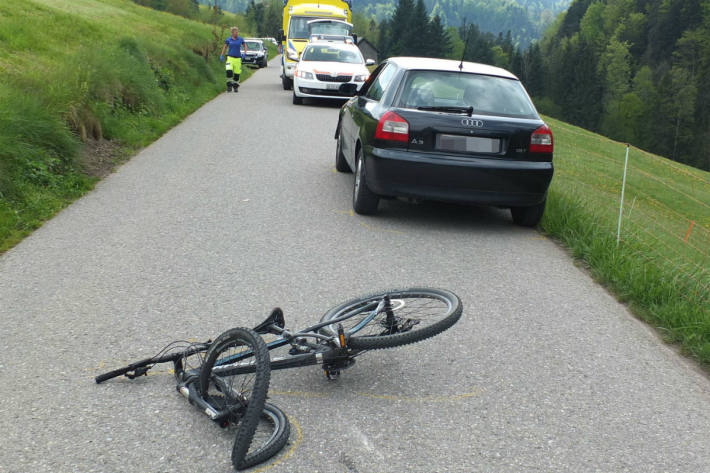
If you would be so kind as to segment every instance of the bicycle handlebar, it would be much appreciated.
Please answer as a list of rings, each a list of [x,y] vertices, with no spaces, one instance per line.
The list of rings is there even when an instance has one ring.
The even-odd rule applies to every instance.
[[[104,381],[123,375],[135,370],[139,369],[148,365],[155,362],[155,358],[148,358],[143,360],[133,363],[125,367],[121,368],[99,375],[95,377],[95,382],[99,384]],[[144,372],[138,374],[146,374]]]
[[[138,361],[121,368],[99,375],[95,377],[95,382],[99,384],[105,381],[123,375],[127,375],[130,379],[146,374],[149,368],[141,369],[149,365],[168,362],[173,362],[183,357],[192,355],[199,352],[205,351],[210,347],[211,339],[205,342],[192,344],[186,350],[166,354],[161,356],[156,356]],[[132,376],[127,374],[132,371],[136,371]]]

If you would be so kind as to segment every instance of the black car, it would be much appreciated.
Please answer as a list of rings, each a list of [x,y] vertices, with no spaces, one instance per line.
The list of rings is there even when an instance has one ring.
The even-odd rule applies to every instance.
[[[244,56],[243,63],[249,65],[255,65],[262,68],[267,66],[268,56],[268,50],[261,39],[248,38],[244,40],[248,49],[247,49]]]
[[[429,58],[395,57],[385,61],[375,69],[356,96],[342,106],[336,131],[336,170],[343,172],[355,171],[353,209],[360,214],[376,213],[380,198],[400,197],[496,206],[510,208],[514,223],[531,227],[538,223],[544,211],[548,187],[553,174],[553,136],[548,126],[542,121],[523,86],[515,76],[506,70],[481,64]]]

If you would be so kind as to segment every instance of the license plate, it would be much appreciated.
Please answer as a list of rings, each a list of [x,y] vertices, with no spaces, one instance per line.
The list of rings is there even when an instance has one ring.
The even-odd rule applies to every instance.
[[[335,90],[339,89],[341,84],[337,83],[329,83],[325,85],[328,90]]]
[[[486,153],[499,153],[501,146],[501,140],[496,138],[478,137],[473,137],[467,136],[439,134],[436,139],[436,148],[443,151],[459,152]]]

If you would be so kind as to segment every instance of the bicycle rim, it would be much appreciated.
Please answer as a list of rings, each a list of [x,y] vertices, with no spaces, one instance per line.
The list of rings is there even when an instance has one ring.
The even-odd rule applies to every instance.
[[[452,326],[461,317],[462,307],[460,299],[452,291],[430,288],[408,288],[382,291],[353,299],[331,309],[322,317],[321,322],[334,320],[344,316],[349,316],[341,322],[346,333],[349,337],[348,342],[350,347],[358,349],[370,349],[389,348],[416,342],[434,336]],[[366,319],[386,296],[389,300],[389,306],[378,314],[368,323],[364,325]],[[337,335],[337,323],[322,328],[321,332],[330,336]]]

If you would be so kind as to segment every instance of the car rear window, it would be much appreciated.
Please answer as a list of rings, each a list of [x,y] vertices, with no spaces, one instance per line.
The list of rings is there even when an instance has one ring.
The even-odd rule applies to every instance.
[[[522,85],[518,80],[479,74],[443,71],[410,71],[407,75],[396,106],[404,108],[435,107],[473,107],[473,113],[478,114],[502,116],[520,118],[538,118],[536,111]]]

